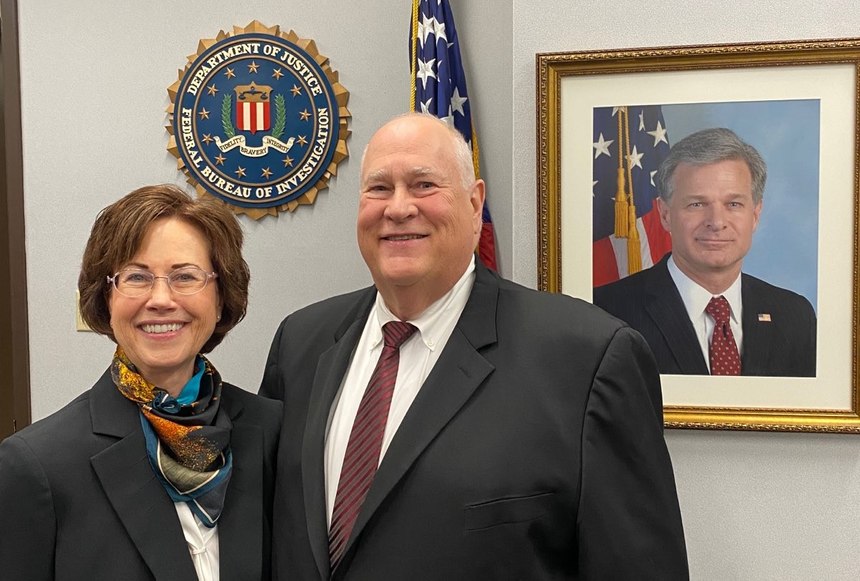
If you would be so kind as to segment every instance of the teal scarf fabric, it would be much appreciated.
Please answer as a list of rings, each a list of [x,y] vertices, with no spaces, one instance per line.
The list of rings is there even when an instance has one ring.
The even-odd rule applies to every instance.
[[[121,393],[139,406],[141,423],[146,441],[147,454],[154,472],[174,502],[185,502],[202,523],[208,527],[214,527],[222,511],[227,488],[232,470],[232,456],[229,444],[232,422],[220,408],[222,381],[217,371],[205,357],[198,356],[198,371],[177,399],[143,378],[121,348],[117,347],[111,370],[113,381]]]

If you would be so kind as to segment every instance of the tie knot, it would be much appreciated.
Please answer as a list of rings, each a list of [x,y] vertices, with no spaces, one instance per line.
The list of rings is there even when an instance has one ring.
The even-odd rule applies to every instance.
[[[400,321],[391,321],[382,326],[382,330],[384,338],[384,345],[387,347],[399,348],[417,329],[414,325]]]
[[[714,320],[718,324],[722,324],[728,322],[730,315],[730,307],[726,298],[722,295],[711,298],[705,310]]]

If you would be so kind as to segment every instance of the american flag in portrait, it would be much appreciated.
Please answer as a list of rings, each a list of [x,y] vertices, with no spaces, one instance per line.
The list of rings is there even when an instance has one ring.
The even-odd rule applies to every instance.
[[[669,152],[669,137],[660,105],[595,108],[593,112],[593,286],[598,287],[652,266],[671,250],[671,239],[661,225],[656,201],[658,194],[654,179],[658,167]]]

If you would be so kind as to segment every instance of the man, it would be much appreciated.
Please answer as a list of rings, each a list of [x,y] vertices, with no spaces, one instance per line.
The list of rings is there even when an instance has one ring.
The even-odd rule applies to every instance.
[[[657,172],[658,204],[662,225],[672,237],[672,252],[651,268],[594,290],[594,303],[631,325],[645,337],[656,357],[660,372],[671,374],[787,376],[816,376],[816,316],[808,299],[741,272],[744,258],[750,248],[761,214],[767,166],[758,152],[726,128],[711,128],[689,135],[675,144]]]
[[[408,580],[440,579],[687,579],[685,544],[670,459],[663,439],[660,379],[647,345],[637,333],[588,304],[569,297],[539,293],[500,278],[473,260],[480,229],[485,184],[474,178],[470,149],[458,133],[433,116],[410,114],[391,120],[372,137],[363,157],[357,231],[360,250],[375,283],[373,287],[323,301],[286,317],[275,336],[260,393],[285,401],[284,436],[280,442],[275,517],[275,567],[280,579]],[[388,325],[406,328],[405,321],[417,328],[399,349],[399,362],[378,375],[397,378],[394,392],[379,396],[388,412],[377,439],[366,444],[366,401],[378,382],[374,362],[398,349],[388,344]]]

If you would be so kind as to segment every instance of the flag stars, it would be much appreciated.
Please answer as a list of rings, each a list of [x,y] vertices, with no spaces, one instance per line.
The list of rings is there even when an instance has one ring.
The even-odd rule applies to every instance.
[[[204,108],[202,108],[198,113],[199,116],[201,120],[205,119],[209,119],[209,116],[210,112]]]
[[[218,89],[216,88],[215,84],[213,84],[208,87],[207,86],[207,91],[210,96],[214,96],[218,93]]]
[[[451,97],[451,109],[461,114],[461,115],[465,115],[463,108],[463,104],[465,104],[468,99],[467,97],[461,97],[459,93],[459,88],[455,86],[453,93]]]
[[[259,66],[255,61],[252,61],[251,63],[247,65],[248,67],[248,72],[256,74],[258,70]]]
[[[272,74],[272,77],[278,80],[284,75],[280,68],[278,68],[274,70]]]
[[[296,85],[292,85],[294,86],[290,89],[293,97],[295,97],[301,94],[301,88]]]
[[[271,177],[272,173],[272,171],[268,168],[264,168],[261,173],[262,177],[267,179]]]
[[[654,137],[654,148],[661,142],[668,144],[668,140],[666,139],[667,131],[662,125],[658,119],[657,125],[654,131],[646,131],[646,133]]]
[[[455,120],[452,111],[451,107],[449,105],[448,111],[448,115],[440,118],[443,121],[451,128],[456,128],[455,124]]]
[[[299,114],[302,121],[306,121],[311,117],[311,113],[306,109],[302,111]]]
[[[417,61],[418,65],[418,70],[415,75],[422,81],[423,87],[426,90],[427,80],[431,78],[437,79],[436,72],[432,69],[436,59],[430,59],[426,61],[419,60]]]
[[[640,111],[638,116],[639,120],[639,125],[638,130],[640,131],[644,131],[645,129],[644,114],[644,109]]]
[[[228,80],[229,79],[233,78],[236,76],[234,71],[233,69],[228,67],[229,68],[226,68],[224,73]]]
[[[283,159],[284,168],[285,167],[292,167],[294,162],[293,158],[292,158],[288,156]]]
[[[432,34],[435,38],[437,42],[444,40],[447,42],[446,24],[437,20],[435,17],[428,17],[422,14],[422,18],[418,25],[418,36],[422,50],[428,37]]]
[[[650,171],[650,183],[652,187],[656,187],[656,185],[654,181],[654,178],[657,172],[657,170],[654,170]]]
[[[595,150],[595,154],[594,159],[596,159],[601,155],[606,155],[612,157],[609,151],[609,147],[615,140],[605,140],[601,132],[599,135],[598,141],[593,143],[593,147]]]
[[[420,102],[421,112],[426,114],[430,114],[431,113],[430,108],[430,106],[432,102],[432,97],[430,97],[424,102]]]
[[[641,169],[643,169],[641,162],[644,153],[639,153],[636,146],[634,146],[632,151],[627,157],[628,163],[630,167],[638,167]]]
[[[432,24],[435,20],[435,18],[429,18],[425,15],[422,15],[422,19],[418,22],[418,36],[422,50],[425,43],[428,35],[432,32],[433,28]]]
[[[216,163],[216,165],[223,165],[226,159],[223,155],[219,154],[215,157]]]
[[[304,146],[307,144],[307,140],[306,136],[300,135],[299,137],[298,135],[297,141],[299,145]]]
[[[434,18],[432,22],[433,29],[433,33],[436,38],[436,43],[443,39],[447,42],[446,29],[446,24],[437,20]]]
[[[246,175],[246,170],[240,166],[237,167],[239,168],[233,172],[238,176],[236,177],[245,177]]]

